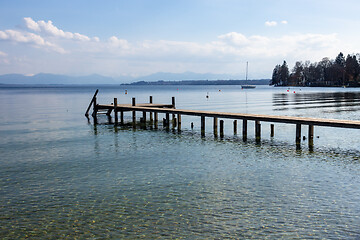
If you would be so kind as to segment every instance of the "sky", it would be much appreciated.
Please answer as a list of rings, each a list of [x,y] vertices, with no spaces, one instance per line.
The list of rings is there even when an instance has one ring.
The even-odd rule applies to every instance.
[[[193,0],[62,0],[45,1],[33,0],[0,0],[0,74],[16,73],[30,75],[41,73],[48,73],[78,76],[93,74],[99,74],[112,77],[127,76],[137,77],[159,72],[183,73],[188,71],[198,73],[231,74],[240,78],[245,77],[246,63],[249,62],[249,79],[270,78],[274,67],[286,60],[291,70],[296,61],[306,61],[317,62],[326,56],[333,60],[340,51],[346,55],[360,53],[360,2],[356,0],[335,1],[331,0]]]

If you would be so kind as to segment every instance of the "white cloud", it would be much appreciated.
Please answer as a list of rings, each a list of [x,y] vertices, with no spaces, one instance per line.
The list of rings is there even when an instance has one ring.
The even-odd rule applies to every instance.
[[[128,41],[124,39],[120,39],[115,36],[113,36],[109,38],[109,42],[112,47],[124,49],[129,49],[130,47]]]
[[[40,36],[33,33],[26,32],[22,32],[15,30],[7,30],[3,31],[0,31],[0,40],[5,40],[13,42],[22,43],[28,43],[33,45],[37,47],[43,47],[41,46],[47,47],[55,51],[60,53],[64,53],[66,51],[60,47],[52,43],[45,40]]]
[[[63,30],[59,29],[55,26],[53,24],[50,20],[46,22],[42,20],[35,22],[32,18],[28,17],[26,17],[25,19],[24,17],[25,24],[28,29],[41,33],[45,33],[53,36],[68,39],[72,39],[82,41],[88,41],[92,40],[87,36],[79,33],[64,32]]]
[[[271,27],[277,26],[277,22],[275,21],[266,21],[265,24],[266,26]]]
[[[285,20],[283,20],[282,22],[281,20],[281,24],[285,24],[285,25],[289,23]]]
[[[5,57],[9,55],[4,52],[0,51],[0,57]]]

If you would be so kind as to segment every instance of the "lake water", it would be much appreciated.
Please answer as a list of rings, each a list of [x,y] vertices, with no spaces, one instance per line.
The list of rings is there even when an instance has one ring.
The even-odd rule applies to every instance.
[[[243,239],[360,239],[360,130],[315,127],[314,150],[309,150],[306,140],[302,142],[300,151],[295,145],[295,125],[275,124],[275,136],[270,138],[270,123],[262,123],[262,140],[258,145],[254,139],[254,124],[249,121],[247,142],[243,142],[241,135],[233,135],[232,121],[225,119],[225,139],[214,139],[212,132],[212,118],[206,120],[206,138],[200,138],[200,118],[182,116],[182,133],[166,131],[160,126],[158,130],[146,130],[118,127],[108,124],[105,116],[99,116],[99,124],[95,126],[83,116],[95,90],[99,88],[98,103],[110,104],[116,96],[119,103],[130,103],[133,96],[137,102],[148,102],[150,94],[156,103],[171,103],[171,97],[176,96],[176,108],[249,113],[360,120],[360,89],[318,88],[274,88],[260,85],[255,89],[241,90],[240,86],[151,86],[19,87],[0,86],[0,239],[155,239],[222,239],[226,238]],[[131,121],[131,115],[127,112],[124,120]],[[303,136],[307,134],[307,126],[302,127]],[[189,128],[192,121],[195,129]],[[241,132],[241,121],[237,132]]]

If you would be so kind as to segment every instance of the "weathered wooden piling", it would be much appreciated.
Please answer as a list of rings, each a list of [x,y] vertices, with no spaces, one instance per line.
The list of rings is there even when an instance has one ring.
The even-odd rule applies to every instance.
[[[270,137],[274,137],[274,124],[271,124],[270,127]]]
[[[256,140],[258,143],[261,139],[261,126],[260,121],[255,121],[255,134]]]
[[[149,116],[150,123],[152,126],[153,122],[153,113],[151,112],[150,111]],[[149,103],[152,104],[153,102],[153,98],[151,95],[149,98]]]
[[[234,135],[237,135],[237,120],[234,120],[233,123],[233,129]]]
[[[309,146],[313,146],[313,141],[314,131],[314,127],[313,125],[309,125],[308,128],[308,144]]]
[[[224,136],[224,120],[220,120],[220,138],[223,138]]]
[[[177,116],[178,120],[177,125],[178,132],[181,132],[181,114],[178,114]]]
[[[114,113],[115,125],[118,125],[118,119],[117,104],[117,98],[114,98]]]
[[[242,130],[243,136],[243,141],[247,141],[247,119],[243,119],[243,126]]]
[[[154,128],[157,129],[158,127],[158,112],[154,112]]]
[[[201,136],[204,137],[205,137],[205,117],[203,114],[201,117]]]
[[[301,141],[301,124],[296,124],[296,140],[295,138],[296,142],[296,145],[300,145]]]
[[[136,127],[136,112],[134,109],[132,112],[132,121],[133,127]],[[136,99],[134,98],[132,98],[132,106],[136,106]]]
[[[89,116],[89,112],[91,108],[91,105],[92,107],[94,101],[96,101],[96,97],[99,91],[98,89],[97,89],[94,94],[92,100],[91,100],[89,105],[85,113],[86,118],[87,117]],[[93,107],[93,111],[95,109],[96,103]],[[92,115],[94,118],[94,111]]]
[[[170,125],[170,114],[168,113],[166,113],[166,119],[165,117],[166,122],[165,125],[167,126],[165,126],[167,131],[168,129],[169,131]]]
[[[215,117],[213,119],[213,127],[214,137],[216,138],[218,135],[218,119],[219,118]]]

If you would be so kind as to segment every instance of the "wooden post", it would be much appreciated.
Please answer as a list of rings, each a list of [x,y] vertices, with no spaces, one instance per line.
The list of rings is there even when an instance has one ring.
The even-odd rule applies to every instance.
[[[216,138],[218,135],[218,118],[216,117],[214,117],[213,126],[214,137]]]
[[[86,111],[85,116],[87,117],[90,115],[88,114],[91,107],[93,103],[94,99],[96,99],[96,97],[98,93],[99,90],[97,89],[94,94],[92,99]]]
[[[120,113],[120,121],[123,126],[124,123],[124,113],[122,110]]]
[[[245,119],[243,119],[243,126],[242,130],[243,134],[243,141],[246,141],[247,139],[247,120]]]
[[[309,125],[308,134],[308,140],[309,146],[313,146],[313,141],[314,131],[314,127],[313,125]]]
[[[177,123],[176,119],[175,114],[172,114],[172,129],[175,129],[176,125],[176,121]]]
[[[132,117],[133,127],[137,126],[136,125],[136,111],[132,111]],[[135,98],[132,98],[132,106],[135,106],[136,105],[136,101]]]
[[[234,135],[237,135],[237,120],[235,120],[233,121]]]
[[[168,113],[166,113],[166,121],[165,126],[166,124],[166,130],[169,130],[170,120],[170,114]]]
[[[178,128],[178,132],[181,132],[181,114],[177,114],[178,122],[177,126]]]
[[[201,117],[201,136],[204,137],[205,137],[205,117],[203,114]]]
[[[223,138],[224,136],[224,120],[220,120],[220,138]]]
[[[150,111],[149,116],[150,123],[152,126],[153,122],[153,113],[151,112]],[[153,98],[151,95],[149,98],[149,103],[152,104],[153,102]]]
[[[92,115],[95,119],[97,112],[97,99],[98,98],[94,97],[92,103],[93,101],[93,111]]]
[[[143,119],[142,126],[145,130],[146,128],[146,113],[147,112],[143,111]]]
[[[274,137],[274,124],[271,124],[270,127],[270,137]]]
[[[175,97],[172,97],[172,108],[175,108]]]
[[[296,124],[296,145],[300,145],[301,139],[301,124]]]
[[[261,139],[261,126],[260,121],[255,121],[255,132],[256,140],[258,143]]]
[[[154,128],[157,129],[158,127],[158,113],[156,112],[154,112]]]
[[[118,125],[118,119],[117,104],[117,98],[114,98],[114,113],[115,121],[115,125]]]

